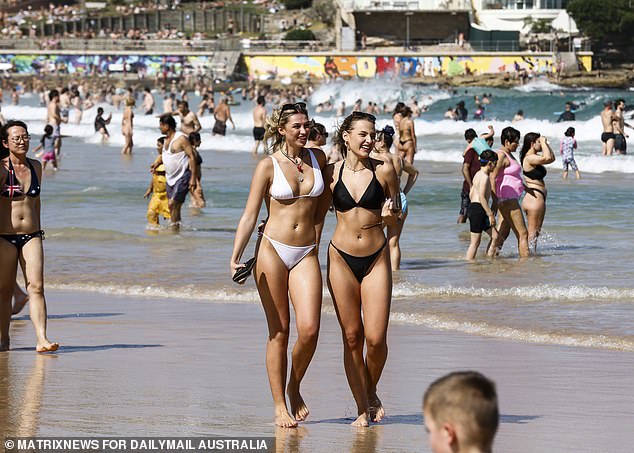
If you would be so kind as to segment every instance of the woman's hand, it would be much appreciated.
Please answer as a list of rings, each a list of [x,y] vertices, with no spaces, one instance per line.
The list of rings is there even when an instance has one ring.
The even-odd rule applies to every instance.
[[[233,261],[231,261],[230,264],[230,275],[232,278],[234,274],[240,269],[245,267],[245,265],[241,263]]]
[[[401,211],[393,211],[394,205],[392,198],[388,198],[385,202],[382,209],[381,215],[383,223],[390,226],[395,224],[398,220],[401,213]]]

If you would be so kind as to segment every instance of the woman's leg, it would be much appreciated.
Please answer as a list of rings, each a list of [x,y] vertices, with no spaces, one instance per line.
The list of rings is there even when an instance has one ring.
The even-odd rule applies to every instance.
[[[47,337],[46,333],[47,325],[47,310],[44,292],[44,281],[43,272],[44,260],[42,242],[42,238],[36,237],[26,243],[22,249],[20,256],[20,261],[24,271],[26,287],[29,297],[29,309],[30,317],[34,327],[37,339],[36,352],[43,352],[54,351],[58,349],[59,344],[50,342]]]
[[[368,393],[367,373],[363,355],[364,341],[364,331],[361,316],[361,300],[360,285],[344,260],[334,248],[329,245],[328,254],[328,285],[339,322],[342,330],[344,357],[344,366],[348,382],[356,402],[359,416],[351,425],[362,427],[369,426],[370,419]]]
[[[288,301],[288,275],[287,270],[268,241],[262,241],[258,252],[254,273],[257,287],[266,316],[269,334],[266,349],[266,367],[275,407],[275,424],[282,427],[297,427],[297,422],[288,412],[284,390],[286,382],[287,364],[287,351],[289,335],[290,311]]]
[[[320,324],[322,293],[322,284],[321,273],[317,256],[314,250],[292,269],[289,274],[289,283],[290,297],[295,311],[297,332],[297,340],[292,351],[292,364],[287,391],[292,415],[298,420],[305,420],[309,413],[300,393],[300,385],[316,349]]]
[[[404,149],[404,159],[408,161],[409,163],[413,165],[415,152],[413,140],[410,140],[405,144]]]
[[[387,227],[387,235],[391,265],[393,272],[400,269],[401,256],[400,243],[400,238],[408,212],[406,211],[402,219],[399,220],[395,225]]]
[[[15,281],[17,271],[18,255],[17,249],[10,243],[0,237],[0,269],[3,269],[0,273],[0,351],[8,351],[10,345],[9,330],[12,308],[12,298],[14,293]]]
[[[541,195],[534,196],[529,194],[526,194],[522,203],[522,207],[526,213],[528,232],[528,237],[529,249],[532,254],[536,254],[537,241],[544,221],[546,206],[545,201]]]
[[[388,350],[387,341],[387,332],[391,302],[392,282],[392,275],[390,267],[390,259],[388,250],[384,249],[375,262],[371,270],[365,277],[361,285],[361,295],[364,329],[367,349],[365,358],[368,380],[368,386],[367,391],[372,420],[378,422],[382,419],[385,414],[382,404],[377,395],[377,386],[387,359]]]
[[[520,257],[529,257],[528,238],[528,233],[522,211],[519,204],[518,200],[509,200],[501,204],[500,210],[504,216],[505,220],[508,220],[509,224],[515,235],[518,241],[518,251]]]

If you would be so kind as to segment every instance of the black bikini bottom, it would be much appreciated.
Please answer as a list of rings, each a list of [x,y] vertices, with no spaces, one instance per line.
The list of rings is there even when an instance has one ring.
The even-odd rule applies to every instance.
[[[41,230],[36,232],[28,234],[1,234],[0,237],[1,238],[9,242],[15,246],[20,252],[24,246],[33,238],[38,237],[44,239],[44,232],[45,231]]]
[[[382,246],[376,252],[371,255],[363,257],[357,257],[349,254],[339,249],[330,241],[330,245],[339,253],[355,276],[360,284],[367,274],[382,251],[387,243],[387,238]]]
[[[536,192],[541,194],[545,202],[546,198],[546,194],[540,189],[529,187],[527,187],[526,190],[528,192]],[[534,193],[532,193],[530,194],[534,196],[533,197],[537,198]]]

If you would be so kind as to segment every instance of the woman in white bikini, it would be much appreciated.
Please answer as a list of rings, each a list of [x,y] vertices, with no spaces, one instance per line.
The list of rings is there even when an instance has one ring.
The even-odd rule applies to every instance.
[[[325,189],[321,169],[327,164],[323,151],[304,148],[311,126],[304,103],[284,104],[280,109],[276,109],[266,121],[265,143],[272,144],[272,154],[260,162],[255,169],[246,206],[236,232],[230,266],[232,274],[244,267],[240,261],[256,224],[262,201],[266,203],[268,218],[257,247],[254,277],[266,316],[269,332],[266,356],[267,371],[275,407],[275,424],[282,427],[297,427],[297,421],[305,420],[309,412],[300,394],[300,384],[316,349],[319,329],[322,295],[322,281],[318,257],[318,241],[323,223],[315,224],[319,197]],[[293,348],[291,374],[286,389],[290,405],[290,413],[285,396],[290,317],[289,296],[295,311],[297,330],[297,341]]]

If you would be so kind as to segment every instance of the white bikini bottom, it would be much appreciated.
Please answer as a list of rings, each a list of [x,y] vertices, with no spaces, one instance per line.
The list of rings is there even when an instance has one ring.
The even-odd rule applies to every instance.
[[[269,241],[276,251],[281,260],[284,262],[284,263],[289,271],[294,267],[307,255],[316,247],[316,244],[305,246],[291,246],[272,239],[265,234],[262,235]]]

